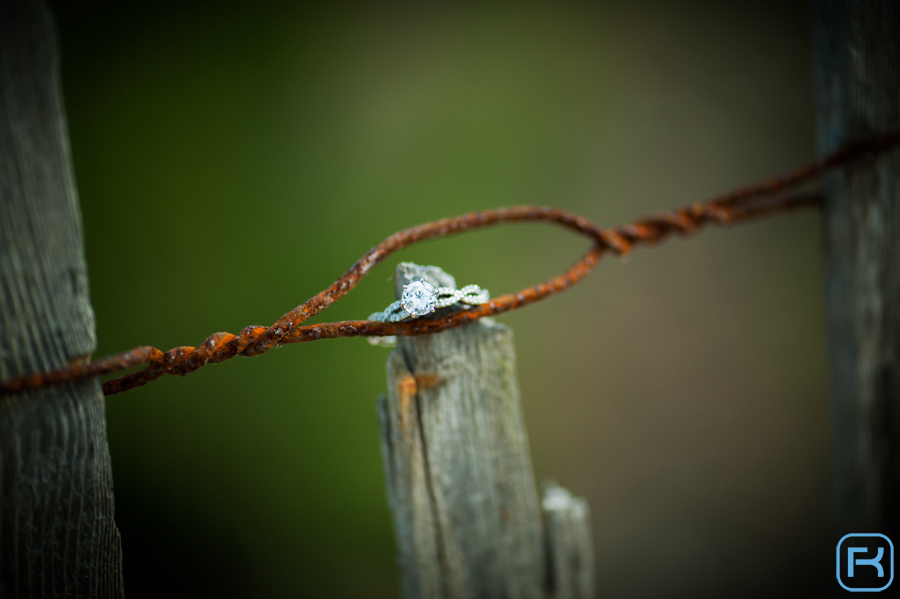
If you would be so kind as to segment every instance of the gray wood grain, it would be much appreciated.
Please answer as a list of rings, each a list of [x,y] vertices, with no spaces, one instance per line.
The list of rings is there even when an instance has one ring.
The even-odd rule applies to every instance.
[[[556,596],[553,562],[536,489],[520,402],[511,329],[485,318],[474,323],[432,335],[400,338],[387,363],[388,395],[379,402],[379,417],[389,501],[394,521],[404,596],[408,598],[476,598],[480,597],[533,598]],[[397,277],[398,287],[416,275],[438,286],[455,286],[452,277],[433,267],[423,273],[410,264],[400,264]],[[592,573],[593,554],[572,550],[582,556]]]
[[[844,169],[826,178],[827,202],[825,212],[826,294],[835,445],[833,474],[837,532],[883,532],[897,541],[900,500],[900,149]],[[900,4],[891,0],[818,0],[813,3],[813,24],[818,144],[820,156],[850,141],[900,128]]]
[[[549,586],[548,597],[555,599],[592,599],[595,594],[594,558],[590,512],[586,499],[573,496],[569,491],[552,482],[546,482],[542,487],[542,507],[546,528],[549,574]]]
[[[17,0],[0,3],[0,379],[63,366],[73,360],[85,359],[95,348],[94,318],[90,303],[79,213],[59,81],[58,52],[50,15],[43,3]],[[113,497],[103,398],[96,379],[0,399],[0,597],[123,597],[120,538],[113,521]]]

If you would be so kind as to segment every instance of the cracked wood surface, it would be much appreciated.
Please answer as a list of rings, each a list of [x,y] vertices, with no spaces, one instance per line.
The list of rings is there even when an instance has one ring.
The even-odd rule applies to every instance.
[[[387,363],[389,394],[378,402],[389,501],[394,521],[405,598],[440,597],[576,598],[593,596],[593,563],[588,510],[584,500],[558,501],[561,488],[549,485],[557,500],[545,514],[534,481],[518,387],[511,329],[486,318],[474,323],[431,335],[400,338]],[[397,278],[398,296],[403,283],[418,275],[437,286],[456,287],[453,278],[432,266],[424,273],[408,263],[399,265]]]
[[[825,209],[826,301],[834,439],[833,468],[835,521],[837,533],[882,532],[897,541],[900,530],[900,364],[900,149],[894,149],[868,161],[861,161],[825,177]],[[820,156],[852,140],[900,129],[900,4],[887,0],[817,0],[813,4],[813,31],[818,142]]]
[[[59,80],[59,62],[52,20],[44,3],[16,0],[0,3],[0,379],[55,368],[86,358],[95,348],[94,315],[90,305],[80,219]],[[113,494],[103,398],[96,378],[0,398],[0,598],[57,597],[122,598],[121,541],[113,520]]]

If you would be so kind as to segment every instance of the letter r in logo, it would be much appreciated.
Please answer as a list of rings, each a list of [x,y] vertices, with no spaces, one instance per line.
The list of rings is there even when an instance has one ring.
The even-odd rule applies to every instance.
[[[876,557],[868,559],[855,558],[855,553],[866,553],[868,549],[865,547],[848,547],[847,566],[847,571],[848,577],[854,577],[854,569],[856,565],[869,565],[874,566],[877,570],[879,579],[884,577],[884,571],[881,562],[884,552],[884,547],[878,547]]]

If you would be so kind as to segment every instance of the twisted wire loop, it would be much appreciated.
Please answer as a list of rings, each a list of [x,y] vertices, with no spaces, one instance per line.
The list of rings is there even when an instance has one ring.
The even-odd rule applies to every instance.
[[[0,395],[111,373],[146,364],[144,369],[103,383],[103,393],[110,395],[145,385],[165,374],[186,375],[207,364],[223,362],[238,355],[255,356],[281,345],[341,337],[427,334],[468,323],[480,318],[511,311],[565,290],[584,279],[607,251],[620,256],[628,255],[636,245],[654,246],[673,235],[690,236],[708,224],[726,225],[804,207],[822,205],[822,196],[813,193],[783,194],[788,190],[812,181],[827,171],[861,158],[885,151],[900,141],[900,132],[894,132],[847,145],[819,161],[801,167],[784,175],[736,190],[709,200],[638,220],[630,224],[605,229],[577,214],[560,209],[536,206],[518,206],[475,212],[420,225],[394,233],[364,255],[334,283],[283,316],[271,326],[248,326],[237,335],[226,332],[214,333],[197,347],[181,346],[164,352],[152,346],[142,346],[88,363],[77,363],[61,369],[0,381]],[[584,256],[565,272],[544,282],[441,317],[391,321],[364,320],[301,325],[344,296],[372,269],[392,254],[415,243],[506,223],[544,222],[558,225],[589,238],[593,243]]]

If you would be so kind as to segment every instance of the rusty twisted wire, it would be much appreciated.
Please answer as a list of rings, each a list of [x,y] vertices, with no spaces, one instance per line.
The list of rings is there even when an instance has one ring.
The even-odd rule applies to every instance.
[[[435,332],[519,308],[571,287],[586,277],[607,250],[623,257],[636,245],[656,245],[673,234],[688,236],[710,223],[726,225],[797,208],[821,205],[822,196],[812,193],[777,195],[815,179],[827,171],[865,156],[884,151],[900,141],[900,131],[844,146],[820,161],[805,165],[784,175],[666,213],[644,218],[623,226],[603,228],[581,216],[561,209],[535,206],[519,206],[480,211],[417,226],[394,233],[368,252],[334,283],[282,317],[269,327],[251,325],[236,334],[221,332],[211,335],[198,346],[180,346],[164,352],[152,346],[142,346],[88,363],[70,365],[61,369],[0,381],[0,395],[107,374],[146,364],[144,369],[103,383],[103,392],[108,395],[139,387],[166,374],[186,375],[207,364],[223,362],[238,355],[255,356],[282,345],[330,338],[360,336],[415,335]],[[403,322],[348,321],[299,326],[346,294],[373,268],[392,254],[415,243],[505,223],[544,222],[555,224],[590,238],[594,243],[584,256],[563,274],[517,292],[498,297],[487,303],[440,318],[422,319]]]

